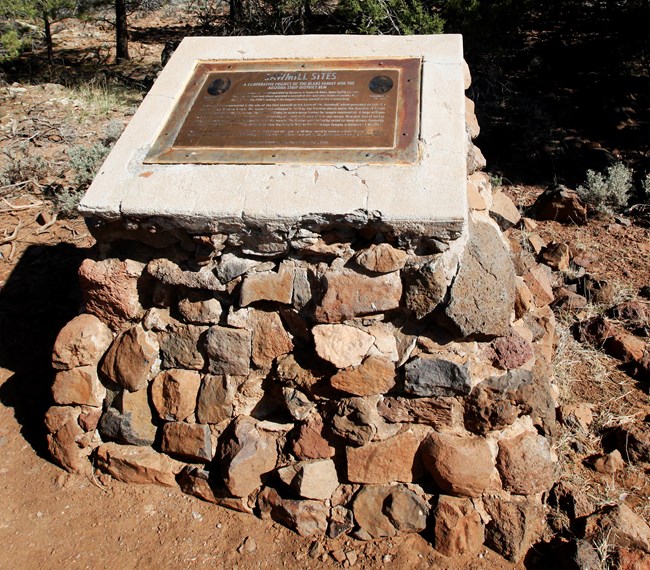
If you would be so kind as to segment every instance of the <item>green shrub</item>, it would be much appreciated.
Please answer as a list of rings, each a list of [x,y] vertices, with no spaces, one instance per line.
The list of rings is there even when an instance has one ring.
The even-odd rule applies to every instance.
[[[87,187],[92,181],[97,171],[108,154],[110,149],[102,143],[96,143],[90,146],[76,146],[71,148],[68,152],[70,159],[70,164],[75,174],[74,181],[80,189]]]
[[[20,185],[29,190],[33,190],[39,188],[39,181],[43,179],[47,176],[49,169],[48,163],[40,156],[33,156],[29,154],[29,147],[25,144],[21,144],[15,149],[7,148],[3,151],[7,161],[6,165],[0,172],[0,185],[5,186]]]
[[[643,200],[645,204],[650,205],[650,173],[648,173],[645,178],[642,184],[643,184],[644,195]]]
[[[339,13],[348,26],[348,31],[365,34],[429,34],[442,33],[444,22],[440,16],[430,10],[419,0],[341,0],[338,9]]]
[[[578,186],[577,191],[584,202],[599,212],[610,213],[620,211],[626,206],[633,186],[632,179],[633,171],[622,163],[617,163],[607,169],[606,175],[591,170],[587,171],[585,186]]]

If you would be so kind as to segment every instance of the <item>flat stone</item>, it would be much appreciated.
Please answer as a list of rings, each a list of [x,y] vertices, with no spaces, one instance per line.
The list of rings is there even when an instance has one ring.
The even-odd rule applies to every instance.
[[[293,348],[293,342],[284,327],[281,318],[277,312],[269,312],[252,309],[250,311],[249,318],[252,334],[252,361],[259,368],[263,370],[269,370],[276,358],[290,352]]]
[[[395,272],[377,276],[368,276],[348,270],[326,272],[322,280],[325,292],[321,302],[316,308],[314,313],[317,321],[323,323],[338,323],[356,316],[379,313],[398,308],[402,293],[402,284],[399,274]]]
[[[111,442],[100,445],[96,451],[97,464],[100,469],[108,473],[114,478],[125,483],[148,484],[157,484],[169,487],[176,487],[176,475],[183,469],[184,464],[171,458],[164,454],[156,452],[148,446],[121,445]]]
[[[292,452],[300,459],[324,459],[332,457],[336,451],[322,435],[323,425],[323,419],[319,416],[315,416],[310,418],[304,423],[299,426],[297,435],[292,445]]]
[[[207,326],[174,324],[171,330],[159,333],[158,337],[160,345],[160,349],[162,364],[162,368],[181,368],[193,370],[202,370],[205,364],[205,358],[202,352],[203,338],[208,328]]]
[[[55,462],[68,471],[80,473],[84,471],[87,465],[86,456],[78,442],[82,437],[84,432],[77,422],[80,410],[79,408],[67,406],[53,406],[47,412],[45,418],[46,426],[50,432],[47,436],[48,449]]]
[[[339,484],[338,477],[334,462],[330,459],[301,462],[298,466],[296,475],[292,482],[292,486],[300,496],[309,499],[326,500],[330,498],[332,494]]]
[[[206,348],[209,361],[208,365],[210,373],[217,374],[228,374],[240,376],[246,376],[249,372],[252,347],[252,335],[250,331],[241,329],[234,329],[218,326],[213,326],[208,331],[206,337]]]
[[[505,489],[516,494],[530,495],[549,490],[556,481],[556,463],[552,455],[549,443],[545,437],[532,432],[526,432],[510,439],[503,439],[499,441],[499,452],[497,458],[497,466]]]
[[[471,379],[467,368],[450,361],[442,359],[416,357],[405,365],[405,380],[404,389],[406,393],[424,397],[441,396],[468,395],[471,390]]]
[[[190,290],[178,301],[178,311],[184,321],[193,324],[219,324],[222,313],[222,306],[218,299],[216,299],[212,293],[198,290]]]
[[[537,307],[543,307],[550,304],[554,300],[554,296],[551,284],[549,272],[548,268],[545,269],[543,265],[536,265],[530,269],[523,277],[524,281],[533,295],[534,302]]]
[[[392,423],[417,423],[431,426],[438,430],[445,428],[452,428],[461,416],[460,403],[454,398],[419,398],[385,397],[378,404],[378,412],[383,418]]]
[[[342,324],[333,324],[331,325],[317,325],[313,327],[312,332],[314,339],[316,351],[318,355],[340,369],[356,366],[360,364],[374,342],[374,337],[367,333],[357,328]]]
[[[444,300],[450,281],[441,257],[437,259],[421,265],[414,265],[406,267],[402,272],[404,283],[404,302],[407,308],[413,312],[417,319],[421,319],[429,314]]]
[[[199,372],[180,369],[173,369],[162,372],[155,377],[151,385],[151,398],[153,405],[161,419],[167,421],[181,421],[186,419],[195,412],[199,387],[201,383],[201,377]]]
[[[146,270],[149,275],[166,285],[184,287],[190,289],[213,291],[224,291],[226,288],[217,278],[209,267],[205,266],[196,271],[182,269],[179,265],[165,258],[159,258],[151,261],[146,265]]]
[[[481,437],[471,436],[467,437],[450,434],[434,433],[429,436],[423,441],[421,449],[424,466],[433,477],[436,483],[444,492],[459,495],[478,497],[491,485],[496,474],[494,461],[487,441]]]
[[[331,378],[330,383],[335,388],[346,393],[358,396],[364,396],[382,394],[387,392],[394,387],[396,374],[394,364],[384,358],[373,356],[369,356],[359,365],[354,367],[341,370]]]
[[[260,265],[262,262],[253,259],[240,257],[232,253],[227,253],[221,256],[219,264],[215,267],[214,271],[219,280],[225,284],[240,276],[245,274],[250,270]]]
[[[458,272],[451,288],[450,301],[445,310],[446,315],[451,319],[461,336],[479,339],[488,339],[507,334],[514,305],[515,289],[515,272],[509,253],[497,229],[488,223],[475,221],[469,224],[469,240],[461,259]]]
[[[202,380],[198,396],[196,407],[196,413],[198,421],[205,424],[217,424],[229,419],[232,417],[235,388],[229,377],[225,375],[206,375]]]
[[[218,454],[222,475],[226,486],[232,495],[239,497],[247,496],[261,486],[263,476],[275,468],[278,457],[275,438],[269,432],[257,429],[257,422],[248,416],[239,416],[231,424],[224,434]]]
[[[258,496],[258,505],[263,514],[267,514],[275,521],[285,525],[304,537],[308,537],[324,535],[327,529],[327,516],[330,510],[322,502],[313,500],[301,500],[283,499],[273,488],[265,487]]]
[[[382,441],[368,443],[360,447],[347,447],[346,451],[348,475],[348,481],[352,482],[370,484],[386,484],[396,482],[411,482],[420,470],[420,466],[416,462],[416,457],[423,435],[408,431]]]
[[[288,305],[292,303],[293,291],[293,272],[286,266],[281,266],[278,273],[271,271],[256,273],[251,273],[246,275],[241,286],[240,299],[239,303],[241,307],[245,307],[257,301],[271,301]]]
[[[404,267],[407,259],[408,255],[405,251],[397,249],[386,242],[381,244],[373,244],[366,249],[359,252],[355,257],[357,264],[369,271],[382,274],[398,271]]]
[[[101,406],[106,394],[106,389],[99,380],[96,366],[82,366],[68,370],[63,370],[57,373],[52,388],[52,393],[55,403],[62,405],[78,405]]]
[[[368,539],[390,537],[396,535],[396,530],[390,519],[384,512],[384,505],[390,495],[393,488],[390,486],[364,486],[355,497],[353,504],[353,511],[355,520],[361,531],[357,533],[357,537],[361,539]]]
[[[402,532],[420,532],[425,530],[430,509],[424,500],[415,493],[404,486],[399,485],[393,488],[383,509],[386,514],[397,531]]]
[[[570,264],[570,249],[567,243],[550,242],[541,253],[542,260],[551,268],[558,271],[568,271]]]
[[[149,445],[154,442],[158,428],[154,423],[153,412],[149,400],[148,390],[144,388],[135,392],[123,391],[113,400],[113,405],[118,413],[115,416],[117,432],[114,434],[110,433],[110,438],[134,445]],[[105,412],[100,421],[104,425],[109,419],[110,407]]]
[[[448,557],[463,556],[476,554],[482,546],[485,538],[484,533],[484,527],[480,516],[469,499],[440,495],[435,510],[434,544],[437,551]]]
[[[131,260],[109,259],[97,262],[87,258],[82,263],[79,269],[79,278],[87,312],[94,315],[114,330],[121,330],[131,322],[140,319],[144,314],[144,309],[141,304],[140,299],[139,286],[144,268],[144,264]]]
[[[539,539],[544,523],[545,513],[539,498],[519,496],[502,497],[496,496],[489,496],[484,498],[485,509],[491,519],[486,528],[486,539],[485,544],[512,562],[518,562],[523,559],[531,547]]]
[[[190,461],[203,462],[209,462],[212,458],[212,449],[210,429],[208,425],[202,424],[191,424],[183,422],[167,422],[162,427],[162,432],[161,449],[166,453],[178,456]]]
[[[493,193],[492,204],[489,209],[491,217],[496,221],[500,228],[504,231],[517,224],[518,224],[521,219],[521,215],[511,198],[501,191],[497,191]]]
[[[137,391],[146,386],[148,381],[158,372],[159,360],[159,345],[155,334],[145,331],[141,325],[136,325],[118,336],[108,350],[101,365],[100,370],[103,375],[111,381],[130,391]]]
[[[96,365],[113,340],[113,335],[109,327],[92,314],[82,314],[69,321],[58,334],[54,344],[52,358],[53,368],[60,370],[67,370],[81,366]]]

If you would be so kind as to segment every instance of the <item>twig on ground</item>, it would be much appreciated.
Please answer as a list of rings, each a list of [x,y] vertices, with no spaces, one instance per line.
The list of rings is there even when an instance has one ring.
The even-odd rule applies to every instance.
[[[17,237],[18,235],[18,230],[22,227],[22,223],[20,221],[10,235],[3,238],[0,238],[0,245],[2,245],[13,242]]]
[[[46,231],[57,222],[58,214],[59,213],[54,213],[54,214],[51,220],[42,226],[40,229],[35,232],[36,235],[41,234],[45,232]]]
[[[12,204],[4,197],[0,199],[9,207],[5,209],[0,209],[0,213],[12,211],[17,211],[30,209],[38,207],[43,205],[43,201],[38,201],[34,203],[26,205],[16,205]],[[26,182],[18,183],[13,185],[7,186],[3,186],[2,189],[7,188],[11,186],[16,186],[22,184],[26,184],[32,181],[24,181]]]

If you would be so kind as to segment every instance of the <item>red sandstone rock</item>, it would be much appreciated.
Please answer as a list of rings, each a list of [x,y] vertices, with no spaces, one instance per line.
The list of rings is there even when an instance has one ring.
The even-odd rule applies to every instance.
[[[222,312],[221,303],[215,298],[213,293],[199,290],[190,290],[178,303],[178,310],[181,316],[186,322],[194,324],[218,324],[220,320]]]
[[[81,366],[96,365],[113,340],[113,335],[110,329],[95,316],[88,314],[82,314],[71,320],[59,333],[54,343],[52,359],[54,369],[65,370]]]
[[[548,268],[545,269],[543,265],[536,265],[530,269],[523,277],[524,281],[533,295],[534,300],[536,307],[542,307],[551,303],[554,299]]]
[[[176,486],[175,476],[184,468],[182,463],[173,459],[166,455],[155,451],[150,446],[139,446],[121,445],[112,442],[104,444],[97,448],[96,455],[98,466],[114,478],[127,483],[150,484],[158,484],[170,487]]]
[[[282,499],[275,490],[267,487],[263,489],[258,498],[258,504],[262,513],[269,515],[272,519],[294,530],[301,536],[306,537],[322,535],[327,531],[327,516],[330,510],[322,502],[311,500],[298,500]]]
[[[586,518],[584,522],[584,538],[595,540],[606,539],[608,544],[626,548],[638,549],[650,554],[650,526],[640,517],[624,504],[612,506],[607,506]]]
[[[534,306],[534,298],[530,290],[521,277],[516,277],[515,300],[514,306],[516,318],[520,318],[530,309]]]
[[[131,321],[141,318],[145,313],[140,301],[138,286],[144,269],[144,264],[131,260],[121,261],[117,259],[110,259],[96,262],[87,258],[81,265],[79,271],[80,282],[87,312],[96,316],[114,330],[121,330]]]
[[[394,423],[417,423],[431,426],[438,430],[442,428],[451,428],[461,421],[461,412],[459,402],[454,398],[445,397],[423,398],[385,397],[378,403],[378,413],[388,421]]]
[[[57,373],[52,388],[52,393],[55,403],[63,405],[75,405],[101,406],[106,394],[106,389],[98,379],[96,366],[82,366],[68,370],[64,370]]]
[[[309,499],[328,500],[339,484],[338,476],[334,463],[331,459],[323,459],[301,462],[295,465],[295,475],[291,480],[290,484],[300,496]]]
[[[164,452],[184,458],[190,461],[205,462],[212,460],[212,450],[210,430],[208,425],[202,424],[191,424],[183,422],[167,422],[162,427],[162,433],[161,448]]]
[[[616,449],[611,452],[600,456],[596,458],[593,464],[594,469],[599,473],[611,475],[625,468],[625,463],[619,450]]]
[[[552,456],[549,444],[546,438],[535,433],[527,432],[510,439],[499,440],[499,452],[497,458],[497,467],[500,473],[505,489],[516,494],[530,495],[549,490],[555,481],[556,476],[555,463]]]
[[[404,267],[408,256],[406,252],[395,248],[386,242],[381,244],[374,244],[363,250],[356,255],[355,259],[358,264],[369,271],[383,274],[398,271]]]
[[[100,369],[102,374],[111,381],[130,391],[136,391],[146,386],[148,381],[156,372],[155,368],[159,354],[159,346],[155,335],[144,330],[141,325],[136,325],[117,337],[106,354]]]
[[[372,277],[347,270],[341,271],[328,271],[323,278],[325,293],[321,302],[315,311],[315,317],[318,322],[325,323],[337,323],[356,316],[384,312],[398,307],[402,293],[402,285],[399,273],[395,272]]]
[[[96,429],[100,418],[102,413],[102,409],[98,407],[81,406],[81,412],[78,419],[78,423],[83,430],[87,432],[92,431]]]
[[[566,271],[569,269],[570,259],[570,250],[568,245],[565,243],[550,242],[541,253],[542,260],[549,266],[554,269],[560,271]]]
[[[485,538],[483,525],[480,516],[469,499],[440,495],[435,511],[434,543],[436,550],[448,557],[475,554],[482,546]]]
[[[560,186],[560,188],[546,191],[541,194],[530,209],[530,216],[538,220],[551,220],[563,223],[574,223],[580,225],[586,223],[587,217],[587,209],[575,191]]]
[[[295,455],[300,459],[313,459],[328,458],[333,456],[335,451],[329,444],[327,440],[322,436],[323,424],[322,418],[318,415],[311,418],[305,423],[300,425],[297,438],[293,443],[292,448]]]
[[[198,396],[196,411],[197,418],[200,423],[213,424],[217,424],[232,417],[235,388],[227,375],[206,375],[203,379]]]
[[[395,369],[394,364],[385,358],[374,356],[369,356],[358,366],[345,369],[340,371],[331,378],[330,382],[333,387],[346,393],[361,396],[381,394],[388,392],[395,384]]]
[[[449,493],[477,497],[492,484],[495,473],[495,466],[489,446],[484,438],[474,436],[466,437],[450,434],[433,433],[422,442],[422,457],[424,465],[442,490]]]
[[[284,328],[280,317],[277,312],[269,312],[250,309],[249,320],[252,333],[252,360],[257,367],[264,370],[269,370],[277,357],[287,354],[293,349],[293,342]]]
[[[147,273],[165,285],[185,287],[189,289],[202,289],[210,291],[221,291],[225,290],[225,286],[219,281],[211,269],[207,266],[202,267],[197,271],[184,270],[175,263],[165,258],[159,258],[150,261],[146,268]]]
[[[125,420],[123,427],[123,436],[128,434],[127,443],[138,445],[152,444],[155,440],[157,429],[153,422],[153,411],[150,405],[148,390],[144,388],[135,392],[124,391],[114,400],[113,404],[121,413]]]
[[[252,335],[250,331],[241,329],[234,329],[218,326],[213,326],[208,331],[206,337],[206,348],[209,361],[209,371],[214,374],[229,374],[241,376],[246,376],[250,370],[250,362],[252,347]]]
[[[258,430],[256,421],[246,416],[239,416],[233,421],[224,435],[222,444],[218,454],[220,460],[221,470],[225,485],[234,496],[241,497],[249,495],[262,485],[262,476],[268,473],[274,469],[277,461],[276,439],[266,431]]]
[[[369,443],[361,447],[346,447],[348,475],[348,481],[359,483],[384,484],[395,482],[413,482],[414,473],[419,472],[419,467],[416,463],[416,454],[423,436],[408,431],[383,441]]]
[[[374,342],[374,337],[367,333],[357,328],[342,324],[334,324],[330,325],[315,325],[312,330],[317,354],[340,369],[356,366],[360,364]]]
[[[77,422],[80,411],[79,407],[59,406],[52,406],[46,414],[45,421],[46,426],[51,433],[47,435],[48,448],[54,460],[66,470],[72,472],[82,472],[87,468],[86,455],[82,452],[81,445],[77,442],[85,434]]]
[[[389,518],[383,511],[384,505],[390,495],[393,488],[389,486],[366,486],[361,489],[354,499],[353,510],[355,520],[360,529],[356,534],[358,538],[365,540],[374,538],[393,537],[396,533],[396,529]]]
[[[272,301],[288,305],[292,303],[293,291],[293,272],[286,267],[282,267],[278,273],[271,271],[256,273],[250,273],[245,276],[241,287],[240,298],[240,306],[245,307],[257,301]]]
[[[183,421],[195,412],[197,397],[201,380],[200,373],[193,371],[180,369],[166,370],[155,377],[151,385],[151,400],[160,418],[167,421]]]
[[[497,190],[493,194],[491,207],[489,209],[491,217],[496,221],[500,228],[504,231],[518,223],[521,218],[521,214],[512,200],[504,193]]]
[[[643,339],[635,336],[618,327],[614,327],[612,336],[605,341],[605,349],[607,353],[625,362],[639,362],[643,359],[645,351],[650,348]]]

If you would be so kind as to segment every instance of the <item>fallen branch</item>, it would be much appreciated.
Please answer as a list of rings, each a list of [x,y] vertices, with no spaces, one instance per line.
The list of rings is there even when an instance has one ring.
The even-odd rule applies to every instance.
[[[10,235],[0,239],[0,245],[4,245],[12,242],[16,239],[18,234],[18,230],[22,227],[22,223],[20,221],[14,230]]]
[[[36,235],[44,233],[46,231],[57,222],[58,214],[59,213],[54,213],[54,214],[51,220],[45,224],[38,230],[34,233],[38,234]]]
[[[0,209],[0,213],[12,211],[17,211],[30,209],[38,207],[43,205],[43,201],[38,201],[34,203],[26,205],[17,205],[11,204],[6,198],[1,198],[2,200],[8,207],[7,209]],[[16,186],[20,184],[25,184],[31,181],[26,181],[26,182],[15,184],[10,186]],[[3,189],[9,186],[4,186]]]

